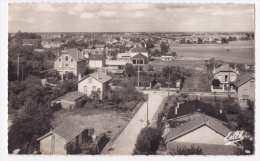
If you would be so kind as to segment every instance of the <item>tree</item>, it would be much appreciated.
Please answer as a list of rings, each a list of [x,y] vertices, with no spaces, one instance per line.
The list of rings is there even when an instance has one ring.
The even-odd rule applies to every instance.
[[[133,64],[127,63],[125,67],[125,70],[124,71],[127,76],[130,77],[134,75],[134,69],[132,65]]]
[[[248,109],[251,110],[255,109],[254,108],[254,101],[250,100],[247,100]]]
[[[203,44],[203,40],[200,38],[198,38],[198,44]]]
[[[142,129],[137,138],[137,143],[136,141],[135,148],[133,154],[136,155],[150,155],[155,154],[157,149],[158,149],[159,145],[160,138],[159,134],[160,134],[159,130],[150,127],[146,127]]]
[[[212,81],[212,85],[215,87],[219,87],[220,85],[220,80],[218,79],[213,79]]]
[[[167,53],[170,49],[168,45],[165,44],[167,43],[161,43],[160,47],[161,49],[161,53]]]
[[[148,39],[148,41],[146,43],[146,48],[153,48],[154,46],[154,42],[152,40]]]
[[[226,43],[230,43],[227,41],[229,40],[225,38],[221,38],[221,40],[222,44]]]
[[[171,149],[173,150],[169,152],[171,153],[169,154],[174,155],[201,155],[203,154],[203,150],[199,147],[197,147],[195,148],[194,144],[189,148],[183,147],[179,148],[181,147],[177,147],[176,151],[175,149]]]
[[[188,98],[188,94],[186,93],[181,93],[182,94],[180,94],[182,98],[183,96],[183,100],[184,99]]]

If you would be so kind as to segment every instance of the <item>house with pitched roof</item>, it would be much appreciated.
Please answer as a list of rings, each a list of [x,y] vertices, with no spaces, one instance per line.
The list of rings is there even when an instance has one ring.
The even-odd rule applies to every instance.
[[[131,49],[129,52],[130,52],[131,60],[131,61],[133,65],[137,65],[140,64],[138,65],[148,64],[149,60],[148,51],[143,47],[139,45],[140,46],[136,46],[136,47]]]
[[[255,80],[253,74],[247,73],[246,74],[239,76],[237,80],[234,82],[235,90],[236,88],[236,93],[240,107],[248,107],[247,102],[247,100],[255,101]]]
[[[193,144],[196,149],[198,147],[202,149],[204,155],[233,155],[235,151],[239,150],[242,147],[238,143],[230,142],[225,139],[226,136],[228,136],[229,132],[233,132],[230,129],[223,125],[223,123],[213,118],[206,115],[195,118],[179,126],[172,130],[166,135],[165,140],[167,147],[168,152],[172,152],[173,150],[177,151],[177,148],[181,148],[183,147],[190,148]]]
[[[109,85],[111,81],[112,77],[101,71],[99,71],[90,74],[84,77],[80,80],[78,82],[78,91],[86,94],[87,96],[92,97],[93,93],[97,93],[98,94],[100,99],[103,99],[106,92],[110,90],[110,86]]]
[[[92,68],[100,68],[105,66],[105,56],[101,54],[91,54],[89,57],[89,67]]]
[[[58,71],[59,71],[60,74],[63,75],[69,72],[72,72],[77,76],[84,74],[86,70],[86,60],[83,55],[83,52],[80,51],[76,48],[69,48],[71,49],[66,49],[62,50],[60,54],[54,61],[54,69]]]
[[[41,154],[50,155],[50,154],[54,155],[58,155],[75,154],[82,144],[87,142],[91,137],[94,133],[94,129],[92,128],[85,128],[75,123],[70,121],[65,121],[67,122],[64,122],[59,126],[53,129],[52,129],[46,134],[37,139],[40,143],[40,150]]]
[[[227,64],[225,64],[217,68],[214,68],[212,72],[213,76],[215,79],[219,79],[221,85],[220,86],[222,90],[220,91],[223,92],[235,92],[233,88],[233,86],[231,86],[231,83],[235,82],[237,79],[237,77],[239,74],[238,70],[236,68],[232,68]],[[212,90],[212,92],[219,92],[216,90]]]

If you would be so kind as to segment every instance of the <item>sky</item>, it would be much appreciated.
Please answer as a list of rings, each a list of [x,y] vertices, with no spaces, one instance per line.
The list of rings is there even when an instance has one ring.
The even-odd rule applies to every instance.
[[[226,4],[193,4],[177,3],[167,4],[159,3],[155,4],[149,3],[11,3],[9,6],[8,20],[9,28],[9,32],[16,32],[20,30],[23,32],[215,32],[250,31],[254,31],[254,4],[234,4],[230,3]]]

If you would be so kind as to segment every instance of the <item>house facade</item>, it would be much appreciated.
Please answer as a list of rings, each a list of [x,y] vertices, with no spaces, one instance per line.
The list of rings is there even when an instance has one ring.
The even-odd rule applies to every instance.
[[[70,49],[66,49],[62,50],[60,55],[55,59],[54,64],[54,69],[58,71],[59,71],[60,74],[63,75],[69,72],[73,72],[77,77],[80,73],[81,74],[85,73],[86,69],[86,60],[83,55],[83,52],[81,52],[76,48],[72,48]]]
[[[110,88],[109,84],[111,81],[112,77],[111,77],[105,73],[101,71],[97,71],[99,72],[95,72],[84,77],[80,80],[78,82],[78,90],[79,92],[86,93],[87,97],[88,95],[90,98],[93,93],[94,92],[98,94],[100,99],[103,99],[106,92],[110,90]]]
[[[220,82],[221,92],[225,92],[227,91],[234,92],[233,86],[230,85],[236,81],[239,74],[238,70],[232,68],[227,65],[223,65],[218,68],[214,68],[212,72],[214,78],[219,80]],[[219,90],[214,90],[211,92],[217,91]],[[213,90],[213,87],[212,88]]]
[[[248,107],[247,102],[247,100],[255,101],[255,80],[253,75],[248,73],[239,77],[238,78],[238,79],[234,84],[236,88],[236,92],[238,100],[240,107]]]
[[[100,68],[105,66],[105,59],[104,55],[98,54],[93,54],[89,56],[89,67],[92,68]]]

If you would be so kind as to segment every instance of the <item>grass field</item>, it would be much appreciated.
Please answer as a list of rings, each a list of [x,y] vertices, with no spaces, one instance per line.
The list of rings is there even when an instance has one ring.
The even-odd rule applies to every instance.
[[[170,44],[171,51],[176,52],[178,57],[190,58],[206,60],[211,58],[215,58],[217,60],[222,60],[226,62],[241,63],[254,63],[255,55],[255,46],[254,41],[233,41],[226,44]],[[155,48],[160,49],[160,44],[155,44]]]

